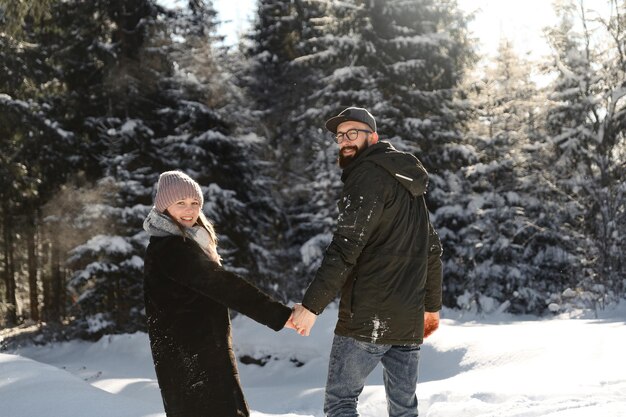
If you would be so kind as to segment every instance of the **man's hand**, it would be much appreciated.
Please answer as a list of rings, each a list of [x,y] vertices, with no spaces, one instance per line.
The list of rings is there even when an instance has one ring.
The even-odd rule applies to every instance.
[[[293,309],[292,320],[293,324],[300,335],[305,336],[309,336],[312,328],[317,318],[317,316],[313,313],[304,307],[300,304],[295,304]]]
[[[425,339],[437,330],[439,326],[439,312],[424,312],[424,339]]]
[[[292,329],[296,331],[297,331],[297,329],[293,323],[293,318],[294,314],[292,309],[292,313],[289,318],[286,322],[284,326],[284,328]]]

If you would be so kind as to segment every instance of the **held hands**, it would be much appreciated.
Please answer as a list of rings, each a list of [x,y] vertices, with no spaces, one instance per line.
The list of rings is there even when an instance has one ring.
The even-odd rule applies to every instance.
[[[284,327],[287,329],[292,329],[296,331],[300,336],[307,336],[311,334],[311,329],[315,323],[315,320],[317,320],[317,316],[313,313],[308,310],[300,304],[293,305],[293,310],[291,314]]]
[[[312,328],[317,318],[317,316],[313,313],[304,307],[300,304],[296,304],[293,308],[293,312],[291,317],[288,321],[298,333],[303,336],[309,336]]]
[[[292,314],[283,327],[295,330],[297,333],[303,336],[309,336],[311,330],[316,320],[317,316],[313,313],[308,310],[300,304],[296,304],[293,308]]]
[[[424,312],[424,339],[425,339],[437,330],[439,326],[439,312]]]

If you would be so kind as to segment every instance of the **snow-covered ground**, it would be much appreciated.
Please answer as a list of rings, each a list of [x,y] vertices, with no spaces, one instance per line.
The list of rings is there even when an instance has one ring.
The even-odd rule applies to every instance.
[[[543,319],[502,315],[481,317],[445,309],[441,329],[422,347],[418,393],[420,416],[437,417],[626,417],[626,302],[618,307],[600,313],[598,318],[563,318]],[[147,335],[138,333],[105,337],[95,343],[74,341],[38,347],[26,347],[0,354],[0,417],[156,417],[164,415],[152,364]],[[305,338],[287,330],[276,333],[240,315],[234,321],[234,339],[238,357],[249,357],[266,364],[240,364],[242,383],[254,417],[322,416],[323,389],[336,309],[329,308],[320,318],[310,337]],[[370,377],[360,400],[359,409],[363,417],[387,416],[381,369],[377,369]]]

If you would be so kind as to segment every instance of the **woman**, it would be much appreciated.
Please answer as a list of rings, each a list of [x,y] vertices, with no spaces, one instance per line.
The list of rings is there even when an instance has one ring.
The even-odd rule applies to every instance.
[[[292,312],[290,308],[274,300],[243,278],[222,268],[216,247],[216,236],[211,224],[202,213],[203,197],[200,187],[192,178],[179,171],[170,171],[160,174],[154,206],[144,222],[144,228],[151,237],[146,253],[144,289],[147,321],[153,359],[167,417],[249,416],[249,410],[240,385],[235,357],[232,349],[229,307],[277,331],[285,327],[293,328],[290,319]]]

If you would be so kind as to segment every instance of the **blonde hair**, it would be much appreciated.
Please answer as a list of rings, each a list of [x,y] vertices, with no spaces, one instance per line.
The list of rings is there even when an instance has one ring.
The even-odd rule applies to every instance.
[[[201,210],[200,212],[197,220],[197,224],[205,229],[216,246],[217,246],[218,241],[217,236],[212,223],[204,214]]]

